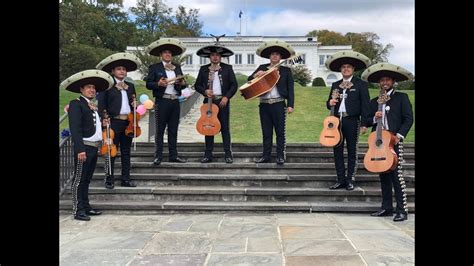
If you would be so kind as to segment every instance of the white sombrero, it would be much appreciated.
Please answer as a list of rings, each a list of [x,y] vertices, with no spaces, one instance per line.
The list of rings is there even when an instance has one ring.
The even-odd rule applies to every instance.
[[[91,84],[95,85],[97,92],[104,91],[108,89],[114,85],[114,81],[111,75],[104,71],[95,69],[90,69],[92,70],[87,70],[79,72],[69,77],[62,82],[61,81],[60,88],[65,89],[69,91],[80,93],[80,88],[85,85]]]
[[[104,59],[98,64],[97,64],[96,68],[110,73],[115,67],[120,66],[124,66],[128,73],[129,72],[134,71],[138,68],[140,67],[141,63],[140,59],[136,56],[130,53],[116,53],[109,56]]]
[[[397,81],[413,80],[413,74],[409,71],[399,66],[393,64],[387,63],[378,63],[373,65],[368,68],[362,73],[361,78],[366,81],[374,83],[378,83],[382,77],[390,77]]]
[[[176,39],[172,38],[163,38],[153,42],[149,45],[147,46],[146,50],[150,55],[159,56],[163,50],[170,50],[173,56],[176,56],[181,54],[185,52],[186,50],[185,44]]]
[[[272,40],[274,41],[269,41],[265,42],[256,50],[256,54],[264,58],[270,58],[270,54],[273,52],[279,52],[281,56],[282,59],[286,59],[290,57],[291,56],[295,55],[295,52],[293,48],[287,43],[283,41],[277,40]]]
[[[363,69],[370,65],[371,61],[368,57],[358,52],[350,51],[342,51],[334,54],[329,57],[325,63],[326,67],[332,71],[339,72],[342,65],[349,64],[353,66],[355,71]]]

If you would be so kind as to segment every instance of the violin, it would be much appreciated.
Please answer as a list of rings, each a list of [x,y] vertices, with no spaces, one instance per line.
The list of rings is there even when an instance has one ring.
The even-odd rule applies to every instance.
[[[136,112],[136,101],[135,94],[132,95],[134,105],[133,109],[133,113],[129,113],[128,115],[128,119],[129,123],[125,131],[126,136],[135,138],[140,136],[141,134],[141,129],[139,126],[138,122],[141,118],[140,114]]]
[[[102,137],[103,140],[102,145],[100,149],[100,154],[107,157],[110,161],[110,157],[115,157],[117,154],[117,149],[113,142],[114,135],[115,133],[110,127],[110,123],[107,123],[107,127],[103,130]],[[104,118],[108,120],[109,117],[106,110],[104,110]]]

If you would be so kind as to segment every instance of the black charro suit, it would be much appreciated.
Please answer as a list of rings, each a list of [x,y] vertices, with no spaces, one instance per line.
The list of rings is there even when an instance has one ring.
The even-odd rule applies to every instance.
[[[74,163],[75,167],[73,180],[71,185],[73,202],[73,215],[83,215],[92,209],[89,203],[88,195],[89,185],[96,167],[98,152],[98,148],[96,147],[84,144],[83,138],[88,138],[94,135],[96,131],[96,123],[100,123],[100,119],[96,118],[95,113],[89,106],[87,100],[82,96],[69,102],[68,118],[69,116],[69,126],[72,140],[74,144]],[[78,153],[86,152],[86,159],[84,163],[79,163],[78,158]]]
[[[413,116],[412,106],[407,94],[393,90],[390,94],[390,99],[386,103],[385,111],[388,125],[388,131],[389,131],[396,135],[399,134],[406,137],[414,121]],[[381,181],[382,199],[382,208],[391,212],[393,208],[392,197],[392,185],[395,192],[395,198],[397,203],[396,208],[397,213],[405,213],[403,202],[403,194],[397,170],[392,171],[387,173],[383,173],[379,175]],[[373,125],[372,131],[376,130],[377,123],[374,123],[374,116],[378,109],[377,96],[370,101],[370,113],[367,122],[368,126]],[[394,148],[398,156],[399,154],[399,145],[395,145]]]
[[[168,79],[164,66],[162,62],[149,66],[149,70],[146,82],[146,87],[153,91],[153,95],[155,98],[155,145],[156,145],[155,158],[162,159],[163,145],[163,137],[166,126],[168,126],[168,136],[169,156],[170,162],[178,157],[177,146],[177,137],[180,112],[180,107],[178,99],[169,99],[163,98],[166,88],[162,86],[158,86],[158,81],[163,77]],[[174,83],[174,88],[177,92],[177,96],[181,95],[181,90],[185,88],[185,85],[179,85],[179,81]],[[174,71],[176,76],[183,75],[183,73],[179,64],[172,63],[175,67]]]
[[[121,160],[121,178],[122,182],[130,181],[130,171],[131,165],[130,161],[131,145],[133,138],[125,135],[125,131],[129,123],[128,121],[115,118],[116,116],[120,115],[120,111],[123,104],[128,104],[132,113],[134,109],[132,105],[133,99],[133,95],[136,95],[134,84],[127,81],[123,81],[129,86],[125,91],[127,95],[128,102],[122,103],[122,92],[115,85],[118,83],[114,77],[114,86],[107,90],[97,94],[99,114],[103,120],[103,111],[106,110],[110,118],[111,125],[110,126],[115,133],[113,141],[117,148],[120,148]],[[111,164],[111,176],[107,170],[105,166],[106,182],[110,183],[114,183],[114,169],[115,157],[111,157],[111,162],[105,161]]]
[[[230,100],[234,95],[236,93],[238,84],[232,66],[221,62],[218,72],[218,77],[219,77],[222,95],[228,98],[228,102],[224,108],[219,108],[218,118],[221,125],[221,132],[223,141],[223,145],[225,153],[225,158],[232,158],[230,126],[229,118],[230,116]],[[197,91],[206,97],[205,90],[209,89],[209,68],[211,64],[201,66],[194,86]],[[206,145],[204,157],[212,159],[212,154],[214,142],[214,136],[205,136],[205,141]],[[213,99],[213,103],[219,106],[221,99]],[[204,98],[204,103],[208,103],[208,98]]]
[[[294,108],[294,79],[290,68],[282,66],[278,69],[280,77],[276,85],[278,92],[287,102],[285,105],[285,101],[271,104],[267,103],[259,103],[259,110],[263,139],[263,150],[262,157],[266,160],[271,160],[271,154],[273,135],[273,129],[275,129],[277,146],[277,158],[285,159],[285,142],[286,106]],[[249,81],[254,78],[254,74],[261,70],[262,71],[268,70],[270,64],[262,64],[248,78]]]
[[[360,125],[366,127],[367,125],[366,121],[369,114],[369,104],[370,100],[367,82],[353,76],[351,80],[353,84],[352,88],[346,89],[347,96],[345,100],[345,104],[347,116],[341,117],[339,113],[339,109],[342,101],[341,97],[335,106],[335,115],[341,119],[341,125],[342,139],[341,144],[333,148],[334,152],[335,164],[337,175],[337,181],[341,184],[352,184],[354,181],[357,165],[357,150]],[[329,110],[330,108],[329,101],[330,101],[333,89],[338,89],[342,98],[343,89],[339,87],[343,80],[342,79],[332,84],[328,99],[326,103]],[[347,176],[344,161],[344,142],[347,141],[348,165]]]

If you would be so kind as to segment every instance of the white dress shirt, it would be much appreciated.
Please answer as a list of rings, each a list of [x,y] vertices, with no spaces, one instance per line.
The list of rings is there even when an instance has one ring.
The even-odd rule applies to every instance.
[[[100,118],[97,111],[93,111],[96,119],[95,125],[96,123],[96,129],[95,133],[91,137],[85,138],[83,138],[83,140],[88,141],[101,141],[102,139],[102,131]],[[92,102],[90,100],[82,95],[80,96],[83,97],[88,103]]]
[[[222,94],[222,90],[220,81],[218,73],[218,71],[217,70],[214,74],[212,89],[213,89],[213,94],[217,96],[221,96]]]
[[[167,85],[166,89],[164,93],[166,94],[177,95],[177,92],[174,87],[174,83]],[[173,71],[166,70],[166,68],[165,67],[166,74],[168,79],[175,78],[176,76],[175,72]],[[167,64],[165,61],[162,61],[164,67],[166,63]]]
[[[120,112],[120,114],[128,114],[131,112],[130,107],[128,100],[128,98],[126,90],[120,90],[122,98]],[[123,80],[118,80],[115,76],[114,78],[116,82],[116,83],[123,82]]]
[[[338,111],[340,112],[338,113],[347,112],[345,104],[345,99],[347,96],[346,92],[347,90],[348,89],[343,89],[342,98],[342,100]],[[343,79],[343,83],[345,81],[350,82],[353,76],[351,76],[347,79]]]

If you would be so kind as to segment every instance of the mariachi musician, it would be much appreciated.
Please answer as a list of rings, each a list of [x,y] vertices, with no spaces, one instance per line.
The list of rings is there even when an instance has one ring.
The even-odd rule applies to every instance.
[[[105,92],[99,93],[98,97],[98,104],[99,112],[102,116],[105,109],[110,117],[110,126],[115,134],[113,143],[120,148],[121,160],[121,186],[128,187],[133,187],[137,186],[130,180],[130,171],[131,165],[130,161],[131,145],[134,135],[129,136],[125,133],[126,129],[129,124],[129,114],[137,114],[133,111],[136,107],[136,93],[134,84],[125,80],[127,72],[136,70],[141,64],[139,58],[132,54],[128,53],[117,53],[106,57],[95,67],[111,74],[114,80],[114,86]],[[115,157],[111,157],[110,163],[106,156],[105,187],[108,189],[114,189],[114,167]],[[106,171],[109,167],[111,171]]]

